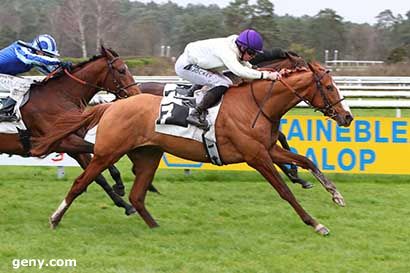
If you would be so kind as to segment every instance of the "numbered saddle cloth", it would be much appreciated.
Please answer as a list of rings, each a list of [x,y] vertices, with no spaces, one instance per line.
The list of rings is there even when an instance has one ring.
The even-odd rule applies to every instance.
[[[8,95],[16,101],[15,110],[14,110],[19,120],[15,122],[0,122],[0,132],[13,134],[14,133],[18,133],[18,129],[22,130],[26,130],[26,126],[25,126],[21,117],[20,108],[28,99],[28,91],[34,82],[34,80],[26,78],[4,74],[0,74],[0,92]]]
[[[167,84],[164,89],[163,97],[161,103],[159,111],[159,116],[156,121],[155,128],[156,132],[176,136],[192,139],[203,143],[202,133],[205,131],[187,123],[186,118],[193,109],[188,106],[193,104],[188,97],[184,97],[176,92],[177,84]],[[220,103],[214,107],[208,109],[207,121],[210,125],[210,129],[205,135],[206,138],[216,142],[215,131],[214,125],[216,120],[221,103]],[[197,103],[202,99],[205,91],[197,90],[195,93],[194,97]]]

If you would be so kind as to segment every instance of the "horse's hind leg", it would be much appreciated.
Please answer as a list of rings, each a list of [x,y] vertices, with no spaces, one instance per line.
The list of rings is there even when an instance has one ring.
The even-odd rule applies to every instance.
[[[148,188],[152,181],[162,156],[163,152],[162,150],[156,147],[142,147],[128,153],[128,157],[130,158],[133,163],[133,171],[135,175],[135,179],[129,197],[130,201],[134,207],[143,219],[147,225],[151,228],[159,226],[147,210],[145,206],[145,202],[146,192]]]
[[[92,159],[90,163],[85,169],[83,173],[75,180],[70,190],[60,205],[50,218],[50,224],[53,229],[59,224],[65,213],[73,202],[81,193],[85,191],[89,184],[101,173],[111,164],[119,158],[107,157],[97,156],[95,155]]]
[[[278,165],[283,164],[287,164],[292,163],[297,165],[305,169],[308,169],[318,180],[322,185],[332,196],[333,201],[339,205],[344,206],[345,204],[343,196],[338,192],[335,185],[327,178],[324,175],[316,166],[312,161],[305,157],[291,152],[286,150],[282,148],[275,144],[269,151],[269,153],[273,162]]]
[[[313,185],[307,181],[306,181],[299,177],[298,173],[297,166],[293,164],[289,164],[290,168],[284,164],[277,164],[280,168],[290,180],[294,183],[301,184],[303,188],[308,189],[313,187]],[[289,151],[291,150],[289,145],[286,139],[286,137],[280,130],[278,133],[278,140],[283,148]]]
[[[104,190],[112,200],[116,206],[121,207],[125,209],[125,213],[126,215],[130,215],[136,212],[134,208],[129,204],[122,199],[113,189],[108,183],[102,174],[100,174],[95,178],[95,182],[103,188]],[[91,160],[91,158],[90,154],[68,154],[72,157],[77,160],[77,161],[84,170],[89,164]],[[111,165],[112,168],[115,165]]]

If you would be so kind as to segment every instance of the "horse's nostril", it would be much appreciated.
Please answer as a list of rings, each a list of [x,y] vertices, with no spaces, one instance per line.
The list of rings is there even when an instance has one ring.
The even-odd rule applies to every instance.
[[[350,123],[353,119],[353,116],[349,114],[347,114],[345,118],[346,121]]]

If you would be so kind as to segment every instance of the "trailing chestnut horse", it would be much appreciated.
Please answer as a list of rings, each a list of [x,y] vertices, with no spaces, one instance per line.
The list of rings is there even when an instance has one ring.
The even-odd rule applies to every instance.
[[[19,134],[10,134],[0,133],[0,153],[5,153],[26,156],[30,156],[31,138],[43,136],[44,134],[54,130],[54,124],[59,116],[64,115],[65,112],[74,110],[83,111],[90,100],[99,90],[107,90],[118,98],[123,98],[140,93],[129,70],[125,64],[114,51],[101,47],[101,55],[96,56],[89,60],[73,67],[71,72],[61,70],[52,77],[32,86],[30,90],[30,99],[21,109],[22,118],[28,130],[19,132]],[[82,168],[86,168],[91,159],[90,153],[92,153],[94,145],[84,140],[87,130],[80,130],[67,136],[52,152],[64,152],[75,159]],[[117,206],[124,207],[128,215],[135,212],[132,206],[123,201],[113,190],[102,175],[98,175],[94,179],[109,195]],[[120,172],[113,166],[109,166],[109,170],[114,179],[121,184]]]
[[[327,180],[315,165],[304,160],[301,156],[284,151],[280,153],[276,144],[280,119],[290,109],[302,100],[336,121],[341,126],[349,126],[354,117],[348,107],[343,103],[343,99],[330,74],[317,63],[309,64],[310,70],[292,72],[284,81],[275,83],[265,80],[259,80],[229,89],[225,96],[215,123],[216,137],[221,157],[225,164],[244,162],[262,174],[284,200],[288,201],[303,221],[314,228],[320,234],[328,234],[328,229],[308,214],[298,202],[273,165],[274,162],[281,163],[284,155],[292,157],[295,163],[310,170],[332,196],[333,201],[339,205],[344,206],[344,200],[331,181]],[[75,181],[70,191],[50,219],[51,227],[56,227],[71,204],[87,187],[98,174],[125,155],[126,153],[133,163],[133,171],[136,177],[129,197],[131,202],[148,226],[153,227],[159,226],[145,207],[145,198],[147,189],[152,180],[164,151],[185,159],[202,162],[210,162],[202,143],[196,141],[155,132],[155,122],[157,118],[161,97],[147,94],[142,94],[109,104],[97,106],[82,113],[67,114],[65,119],[56,124],[55,131],[41,139],[41,144],[32,149],[33,154],[42,154],[59,144],[60,140],[80,128],[93,126],[98,123],[94,155],[90,164]]]

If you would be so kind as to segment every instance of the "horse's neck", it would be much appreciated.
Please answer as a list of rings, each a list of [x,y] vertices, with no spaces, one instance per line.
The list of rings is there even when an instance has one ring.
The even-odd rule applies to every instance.
[[[286,114],[289,110],[296,106],[301,100],[297,95],[282,84],[280,82],[276,82],[274,85],[271,96],[267,99],[265,104],[263,107],[263,111],[273,120],[280,120],[282,116]],[[287,78],[282,79],[287,82],[300,96],[305,96],[306,93],[311,83],[310,78],[311,73],[307,72],[303,72]],[[255,84],[255,95],[259,103],[263,101],[269,89],[270,83],[260,81]]]
[[[64,91],[68,97],[72,98],[72,99],[81,103],[83,102],[88,103],[92,98],[99,90],[92,86],[85,84],[80,83],[66,75],[65,77],[61,79],[61,83],[65,82],[66,86],[68,81],[73,88],[64,88]],[[101,74],[106,74],[102,70],[92,65],[88,64],[82,68],[72,73],[76,78],[80,79],[85,82],[89,83],[92,85],[101,85],[100,80],[101,82]]]

